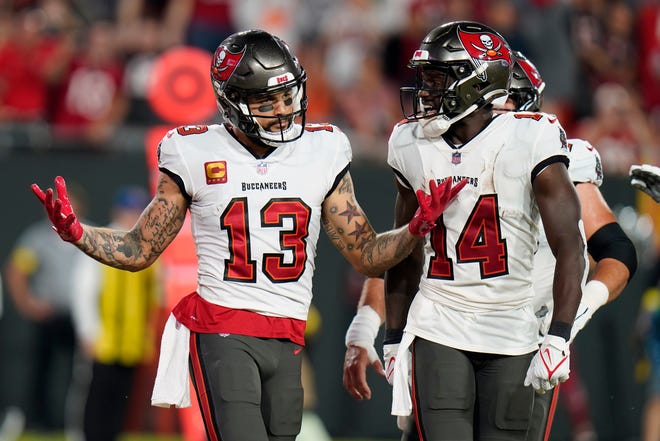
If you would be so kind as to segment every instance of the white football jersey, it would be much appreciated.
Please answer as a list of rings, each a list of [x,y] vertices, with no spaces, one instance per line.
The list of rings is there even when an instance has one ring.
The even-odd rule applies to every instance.
[[[388,161],[401,183],[413,190],[421,188],[428,192],[428,181],[434,179],[439,183],[452,176],[455,182],[467,177],[468,184],[445,210],[436,228],[426,237],[424,266],[418,294],[413,301],[408,317],[406,331],[439,343],[465,350],[516,355],[530,352],[537,348],[536,338],[538,326],[531,306],[533,257],[537,249],[539,230],[539,213],[532,186],[533,179],[549,165],[559,161],[568,163],[564,132],[554,116],[541,113],[511,112],[497,116],[476,136],[458,148],[449,144],[442,138],[430,140],[423,138],[419,122],[407,122],[396,126],[390,138]]]
[[[541,332],[545,336],[552,314],[553,300],[552,291],[555,263],[555,259],[543,231],[542,223],[539,223],[541,232],[539,239],[539,249],[535,256],[534,269],[533,275],[535,296],[533,301],[534,309],[538,315],[544,317],[541,327]],[[568,169],[571,180],[575,183],[591,183],[600,187],[603,181],[603,169],[599,153],[589,142],[579,139],[569,139],[568,143],[570,164]]]
[[[191,224],[198,260],[198,294],[206,301],[229,308],[253,311],[262,315],[306,320],[312,296],[312,281],[315,264],[316,249],[321,227],[321,205],[348,168],[352,158],[351,148],[348,139],[337,127],[330,125],[307,125],[305,134],[298,140],[282,144],[264,158],[257,158],[231,135],[224,125],[180,127],[169,132],[159,146],[159,167],[179,177],[190,199]]]

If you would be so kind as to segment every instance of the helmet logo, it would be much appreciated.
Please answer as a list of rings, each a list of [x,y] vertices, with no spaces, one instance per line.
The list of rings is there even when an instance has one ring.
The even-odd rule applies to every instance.
[[[458,28],[458,36],[460,41],[464,48],[472,58],[476,66],[488,61],[502,60],[506,62],[510,65],[512,64],[512,58],[510,50],[500,37],[494,34],[486,33],[472,33],[463,31]],[[486,71],[478,75],[479,79],[486,80]]]
[[[235,54],[230,52],[225,46],[219,46],[216,50],[213,59],[212,69],[211,69],[214,79],[218,81],[227,81],[230,77],[240,62],[245,52],[245,50]]]

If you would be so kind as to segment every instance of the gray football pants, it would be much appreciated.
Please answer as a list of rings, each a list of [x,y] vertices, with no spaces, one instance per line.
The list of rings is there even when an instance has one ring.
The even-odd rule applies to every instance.
[[[415,413],[423,441],[524,441],[530,422],[534,397],[533,389],[522,384],[534,353],[517,356],[509,356],[461,351],[416,337],[413,346],[413,394]]]
[[[301,381],[301,346],[287,340],[259,338],[235,335],[201,334],[191,332],[190,351],[190,369],[209,441],[294,441],[301,428],[303,401],[303,391]]]

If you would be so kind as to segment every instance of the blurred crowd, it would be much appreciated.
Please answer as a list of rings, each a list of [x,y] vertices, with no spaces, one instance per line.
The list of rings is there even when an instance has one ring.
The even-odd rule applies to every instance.
[[[293,47],[308,73],[309,122],[334,122],[349,134],[357,160],[384,163],[388,133],[401,116],[398,88],[411,82],[407,61],[427,31],[442,22],[464,19],[480,21],[502,32],[514,49],[521,50],[536,64],[548,85],[544,110],[558,115],[570,136],[588,139],[601,152],[606,175],[625,175],[631,163],[658,162],[660,129],[660,2],[656,0],[201,0],[0,0],[0,128],[12,134],[25,129],[14,147],[32,143],[41,148],[125,148],[126,137],[120,136],[128,128],[138,129],[165,122],[151,107],[147,97],[152,66],[165,51],[186,45],[212,52],[227,35],[240,29],[261,28],[279,35]],[[217,111],[208,121],[218,121]]]

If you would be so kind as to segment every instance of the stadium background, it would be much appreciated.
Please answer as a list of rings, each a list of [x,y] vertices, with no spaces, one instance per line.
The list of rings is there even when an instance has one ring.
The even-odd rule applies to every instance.
[[[587,131],[599,118],[597,97],[598,85],[616,83],[630,90],[638,109],[623,108],[623,113],[642,114],[644,130],[653,135],[624,145],[589,138],[603,154],[606,179],[601,191],[638,248],[640,269],[619,299],[597,313],[575,344],[578,367],[588,393],[591,413],[600,441],[638,440],[646,391],[645,377],[636,369],[643,356],[634,335],[640,300],[655,266],[658,235],[651,231],[653,219],[660,218],[649,198],[632,190],[625,175],[630,162],[660,162],[658,103],[651,101],[659,87],[642,74],[647,58],[660,54],[660,38],[643,25],[644,13],[660,11],[658,1],[582,0],[563,1],[543,0],[270,0],[215,1],[236,9],[233,15],[213,31],[261,27],[282,36],[295,47],[309,75],[310,121],[332,121],[348,133],[356,155],[352,169],[357,195],[377,231],[391,227],[394,190],[391,173],[385,164],[386,140],[392,125],[399,119],[398,88],[405,78],[406,43],[416,45],[427,30],[449,19],[477,19],[495,27],[537,64],[547,83],[546,109],[558,113],[570,136]],[[150,185],[145,151],[154,147],[149,129],[218,120],[215,111],[198,113],[208,107],[207,66],[189,69],[160,84],[157,78],[168,75],[151,70],[173,48],[195,43],[198,48],[209,42],[191,32],[181,40],[162,43],[146,48],[126,40],[132,28],[116,18],[114,8],[126,4],[149,4],[132,24],[145,34],[149,29],[141,19],[152,19],[167,32],[172,29],[164,18],[167,1],[26,0],[0,3],[0,47],[12,38],[9,30],[20,18],[20,11],[58,7],[83,19],[82,33],[97,19],[110,20],[125,42],[117,58],[126,69],[128,109],[102,140],[60,137],[56,126],[47,116],[13,119],[0,111],[0,264],[5,265],[11,248],[20,231],[45,215],[28,187],[34,182],[47,187],[56,174],[84,185],[88,198],[88,219],[100,225],[108,221],[108,205],[116,188],[124,184]],[[317,410],[331,435],[339,439],[350,438],[397,439],[394,417],[389,416],[390,389],[384,380],[369,373],[375,396],[370,402],[355,403],[341,387],[344,333],[353,314],[363,277],[353,273],[322,234],[318,254],[314,301],[322,316],[322,326],[308,350],[315,370],[318,399]],[[21,389],[32,355],[25,350],[31,329],[19,317],[5,294],[0,322],[0,410],[21,400]],[[573,438],[561,403],[551,439],[567,441]],[[196,16],[187,25],[215,46],[219,42]],[[630,11],[627,40],[616,23],[627,23],[618,13],[620,5]],[[629,123],[632,136],[639,135],[639,127],[619,114],[622,127]],[[599,72],[590,62],[607,58],[610,66]],[[619,90],[607,89],[610,104],[614,98],[626,99]],[[154,424],[133,429],[154,431]],[[0,79],[4,62],[0,53]]]

